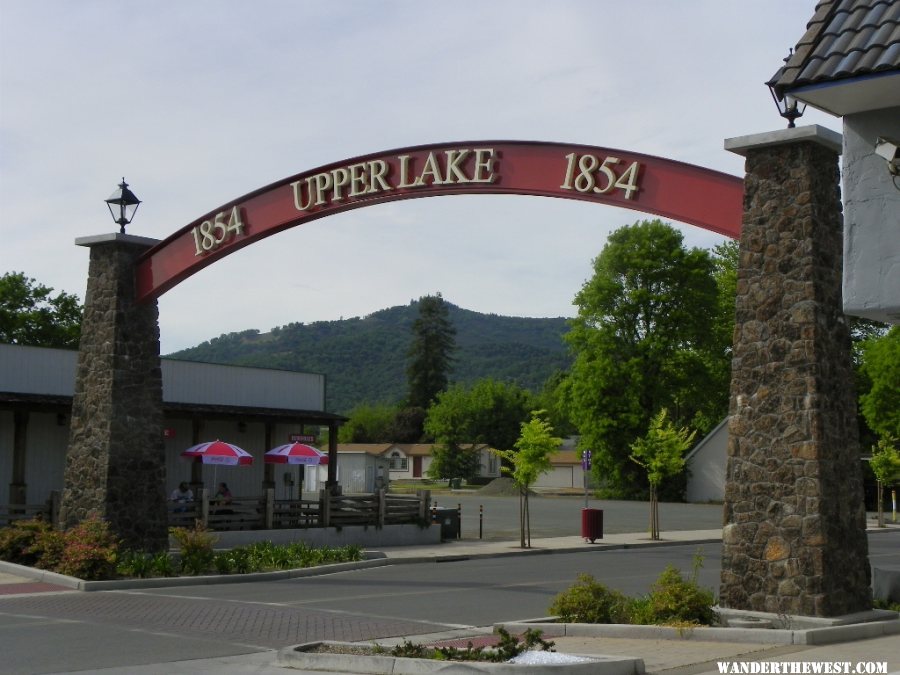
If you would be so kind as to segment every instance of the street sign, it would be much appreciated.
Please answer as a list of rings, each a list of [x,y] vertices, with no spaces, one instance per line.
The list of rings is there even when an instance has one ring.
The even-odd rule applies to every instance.
[[[585,471],[590,471],[592,464],[592,450],[584,450],[582,453],[582,469]]]

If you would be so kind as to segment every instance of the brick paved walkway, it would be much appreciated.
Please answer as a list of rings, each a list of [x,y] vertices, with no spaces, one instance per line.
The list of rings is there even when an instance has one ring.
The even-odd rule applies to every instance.
[[[279,648],[285,645],[318,640],[365,641],[374,639],[435,632],[447,627],[441,624],[369,616],[344,612],[315,610],[259,603],[199,598],[184,598],[127,592],[85,593],[73,593],[26,595],[4,598],[0,606],[0,613],[21,614],[56,621],[81,621],[96,625],[105,625],[193,637],[214,637],[218,641],[228,641],[258,648]]]
[[[52,592],[67,591],[71,589],[56,585],[42,582],[36,582],[25,581],[17,583],[0,583],[0,596],[4,595],[25,594],[47,592]]]

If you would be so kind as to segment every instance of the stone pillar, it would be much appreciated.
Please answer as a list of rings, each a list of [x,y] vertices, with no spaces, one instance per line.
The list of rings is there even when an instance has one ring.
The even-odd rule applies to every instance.
[[[76,244],[90,247],[90,262],[63,488],[59,523],[66,528],[94,515],[105,519],[126,547],[150,551],[164,550],[168,547],[162,400],[162,383],[159,350],[158,311],[156,301],[135,304],[134,262],[155,240],[120,233],[77,239]]]
[[[851,366],[849,333],[841,302],[842,226],[838,165],[841,135],[816,126],[727,140],[725,148],[746,156],[744,213],[738,274],[725,499],[720,605],[725,608],[815,617],[833,617],[870,609],[869,568],[853,373]]]

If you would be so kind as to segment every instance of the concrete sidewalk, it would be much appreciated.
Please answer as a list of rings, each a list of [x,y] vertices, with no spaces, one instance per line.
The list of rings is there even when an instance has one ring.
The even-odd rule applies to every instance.
[[[530,555],[630,548],[642,546],[661,546],[712,543],[720,542],[722,537],[721,529],[662,532],[660,540],[652,541],[647,533],[608,534],[593,544],[578,536],[543,538],[531,538],[531,548],[522,548],[519,541],[487,541],[467,539],[453,540],[429,546],[393,547],[381,547],[378,552],[393,560],[447,560],[510,555]]]

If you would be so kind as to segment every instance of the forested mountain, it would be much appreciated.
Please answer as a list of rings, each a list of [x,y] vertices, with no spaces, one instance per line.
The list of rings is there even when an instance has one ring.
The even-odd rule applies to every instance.
[[[327,406],[329,411],[345,413],[360,403],[397,403],[405,397],[407,390],[406,368],[412,325],[418,315],[418,300],[407,305],[388,308],[360,318],[304,324],[292,323],[265,333],[255,330],[226,334],[191,348],[170,354],[169,358],[323,373],[327,376]],[[546,379],[557,370],[568,369],[570,360],[561,336],[568,330],[565,318],[520,318],[477,313],[447,303],[450,318],[457,333],[451,382],[469,383],[487,377],[517,384],[537,393]]]

